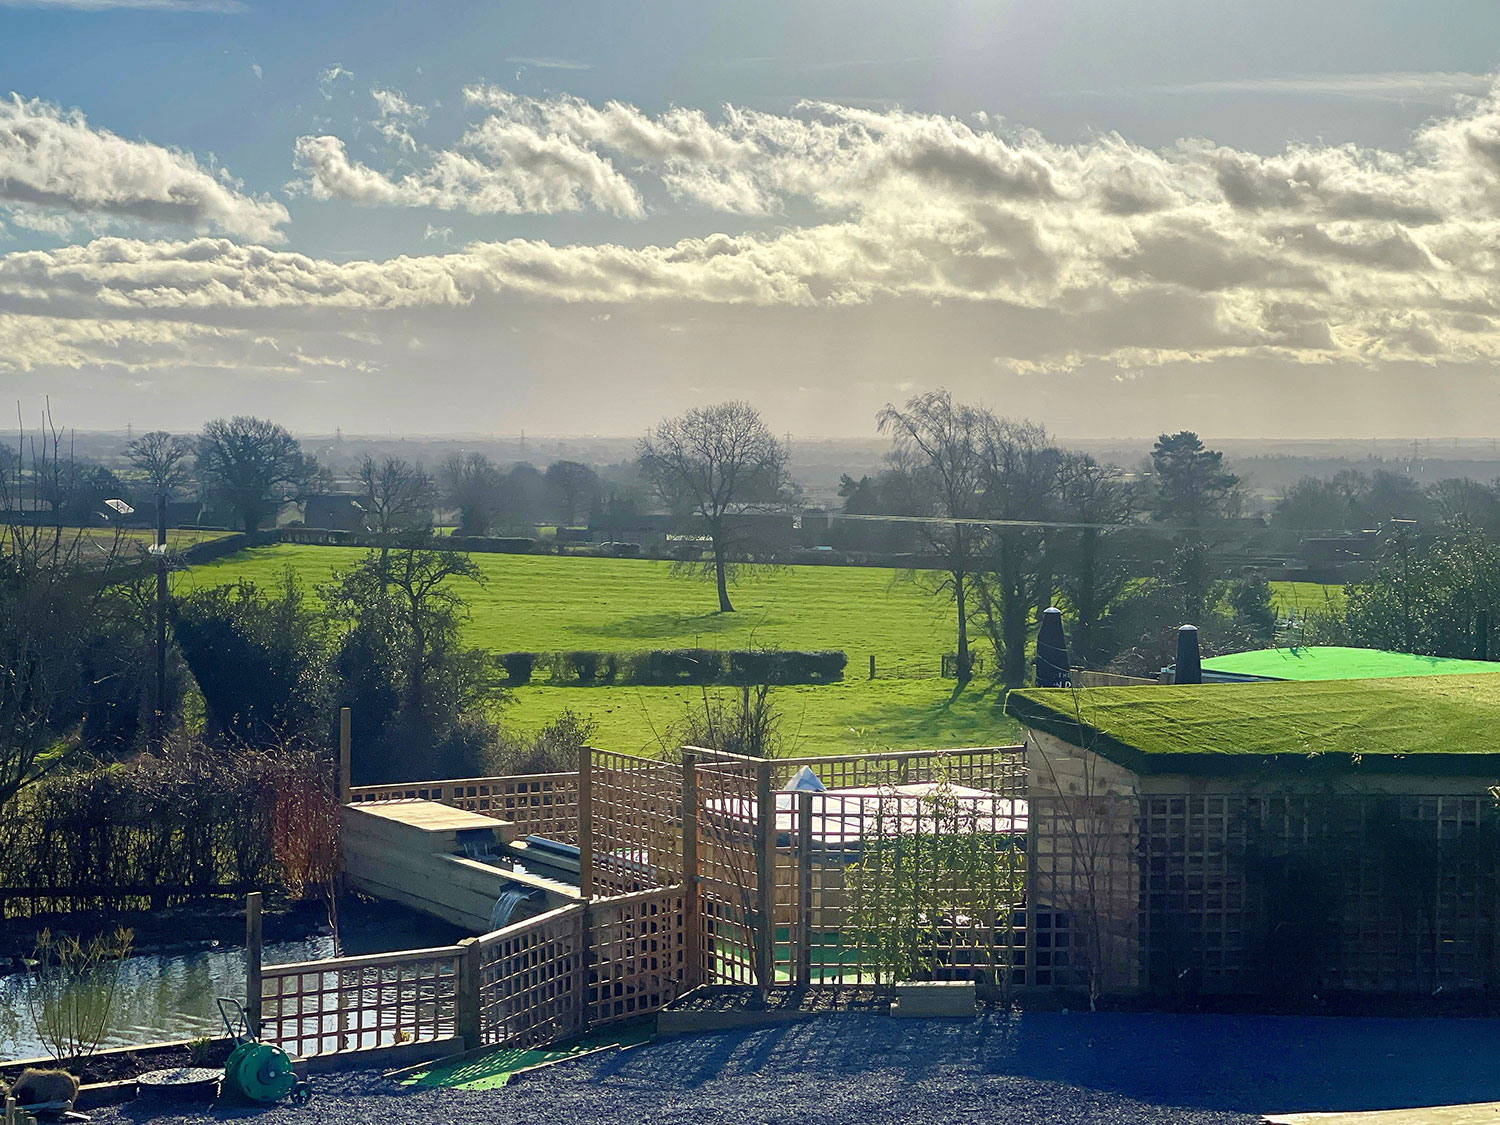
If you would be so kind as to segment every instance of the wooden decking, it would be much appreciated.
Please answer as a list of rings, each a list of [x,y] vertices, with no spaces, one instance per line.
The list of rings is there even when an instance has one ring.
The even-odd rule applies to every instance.
[[[513,823],[427,800],[414,799],[344,807],[343,844],[346,876],[352,887],[370,895],[405,905],[478,933],[490,931],[491,912],[504,889],[517,883],[543,891],[549,910],[579,899],[576,887],[463,855],[464,844],[487,843],[496,854],[517,835]]]

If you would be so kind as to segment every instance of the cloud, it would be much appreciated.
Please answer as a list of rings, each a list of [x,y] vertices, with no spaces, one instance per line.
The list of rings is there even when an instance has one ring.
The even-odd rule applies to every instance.
[[[402,92],[373,86],[369,92],[377,107],[378,115],[373,125],[387,140],[399,148],[415,152],[418,146],[409,129],[426,124],[428,115],[425,107],[412,103]]]
[[[550,213],[576,211],[589,207],[635,218],[644,212],[638,191],[603,158],[563,137],[541,135],[524,128],[498,126],[481,128],[465,139],[468,150],[443,152],[421,173],[393,179],[350,157],[342,140],[332,136],[305,136],[297,139],[293,163],[306,179],[296,186],[317,200],[338,199],[361,206],[429,207],[447,211],[461,210],[476,214]]]
[[[175,225],[203,231],[215,230],[256,241],[277,242],[283,237],[278,229],[289,217],[281,203],[244,194],[234,182],[201,166],[191,155],[141,141],[131,141],[89,125],[81,113],[13,95],[0,103],[0,207],[9,211],[16,225],[37,226],[27,216],[43,217],[52,222],[66,219],[89,225],[128,222]]]
[[[507,56],[505,62],[538,69],[550,69],[570,71],[576,71],[592,69],[593,64],[559,57]]]
[[[778,326],[790,341],[819,323],[928,326],[937,340],[969,341],[988,371],[1130,370],[1227,361],[1362,370],[1395,363],[1487,365],[1500,355],[1500,104],[1488,96],[1425,125],[1398,151],[1300,144],[1266,155],[1193,140],[1152,151],[1113,135],[1068,145],[991,120],[805,102],[780,115],[727,106],[715,114],[679,106],[651,115],[627,104],[560,97],[533,99],[488,87],[465,91],[475,119],[454,147],[424,154],[420,169],[397,175],[354,159],[338,136],[302,136],[295,146],[300,191],[361,206],[419,208],[484,215],[596,210],[633,220],[651,206],[715,208],[724,232],[654,246],[481,240],[451,251],[372,261],[337,262],[215,238],[162,242],[118,238],[0,257],[0,315],[40,321],[128,323],[143,340],[181,335],[193,348],[234,350],[248,338],[296,343],[305,354],[379,363],[359,341],[486,337],[571,307],[615,313],[611,328],[653,309],[687,336],[713,325]],[[420,112],[393,90],[375,98],[384,118],[414,120]],[[40,364],[49,344],[40,332],[7,363]],[[58,365],[85,352],[90,334],[60,335]],[[773,230],[758,222],[734,229],[730,215],[794,215]],[[177,362],[142,343],[133,363]],[[434,242],[447,228],[428,222]]]
[[[334,64],[321,71],[318,78],[319,91],[325,100],[331,101],[335,94],[338,84],[342,80],[352,81],[355,76],[353,72],[346,69],[338,64]]]
[[[1149,92],[1189,95],[1216,94],[1285,95],[1383,102],[1414,102],[1424,104],[1449,105],[1457,96],[1486,94],[1489,90],[1494,76],[1463,72],[1431,72],[1396,71],[1392,72],[1354,73],[1233,79],[1148,87]]]

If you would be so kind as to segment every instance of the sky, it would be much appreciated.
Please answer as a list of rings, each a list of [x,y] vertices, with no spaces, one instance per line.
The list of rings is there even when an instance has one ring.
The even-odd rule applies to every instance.
[[[48,401],[58,422],[82,429],[196,429],[207,417],[252,412],[316,432],[634,434],[691,406],[744,397],[779,434],[873,437],[876,410],[936,386],[1072,438],[1130,437],[1187,427],[1218,439],[1500,435],[1500,6],[1488,0],[1212,4],[1156,0],[952,0],[422,3],[349,0],[0,0],[0,399],[30,423]]]

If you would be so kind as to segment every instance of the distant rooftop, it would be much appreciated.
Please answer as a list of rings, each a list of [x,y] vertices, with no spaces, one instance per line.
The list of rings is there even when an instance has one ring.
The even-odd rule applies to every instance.
[[[1023,689],[1009,693],[1005,710],[1025,727],[1049,733],[1141,773],[1243,774],[1266,770],[1334,769],[1392,773],[1484,775],[1500,780],[1500,675],[1470,674],[1400,678],[1065,689]]]
[[[1482,673],[1500,673],[1500,662],[1493,662],[1425,656],[1381,650],[1331,646],[1309,646],[1294,648],[1274,648],[1235,653],[1203,660],[1202,667],[1205,672],[1290,681],[1309,681]]]

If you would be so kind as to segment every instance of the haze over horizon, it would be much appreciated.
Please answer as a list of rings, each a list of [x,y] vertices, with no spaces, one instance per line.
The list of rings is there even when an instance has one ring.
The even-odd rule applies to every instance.
[[[1345,4],[1275,2],[1241,14],[1183,2],[1050,4],[963,0],[867,5],[732,4],[444,6],[220,0],[0,0],[0,392],[33,419],[46,395],[59,422],[85,430],[194,429],[215,414],[262,413],[302,432],[628,437],[693,404],[745,397],[777,432],[867,439],[878,407],[937,385],[1080,440],[1130,440],[1184,427],[1223,440],[1486,439],[1500,429],[1500,130],[1500,5],[1453,4],[1439,21],[1413,0],[1385,0],[1356,18]]]

